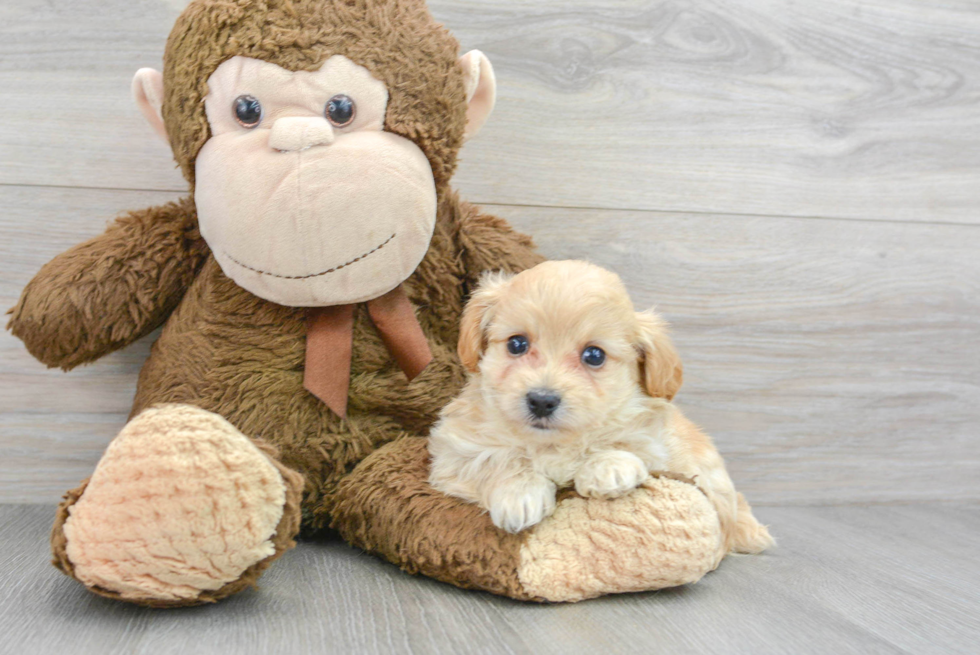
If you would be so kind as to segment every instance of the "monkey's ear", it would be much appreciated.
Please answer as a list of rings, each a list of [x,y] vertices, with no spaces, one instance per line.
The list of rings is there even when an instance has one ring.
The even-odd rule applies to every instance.
[[[666,323],[651,311],[636,313],[638,328],[635,346],[640,353],[641,382],[646,392],[653,397],[662,397],[669,401],[676,395],[683,382],[683,369],[681,361],[667,333]]]
[[[484,274],[477,289],[472,295],[464,310],[460,325],[460,333],[457,350],[461,361],[466,369],[471,372],[477,372],[485,346],[485,332],[492,317],[492,309],[497,303],[513,276],[502,272]]]
[[[468,105],[467,114],[467,122],[464,134],[464,140],[469,140],[480,130],[495,106],[496,86],[495,77],[492,66],[488,58],[480,50],[471,50],[459,58],[459,64],[463,70]]]
[[[162,73],[150,68],[140,68],[135,75],[132,84],[132,94],[142,114],[154,130],[165,142],[169,142],[165,126],[162,117],[162,106],[164,95]]]

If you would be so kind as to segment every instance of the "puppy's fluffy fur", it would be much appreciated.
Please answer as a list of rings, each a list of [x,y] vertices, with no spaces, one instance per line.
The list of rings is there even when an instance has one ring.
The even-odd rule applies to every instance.
[[[692,478],[716,507],[729,551],[760,552],[774,543],[765,527],[757,522],[743,496],[737,493],[712,440],[684,417],[670,402],[682,384],[682,364],[665,330],[665,323],[652,312],[635,312],[624,286],[617,275],[582,261],[548,261],[513,277],[499,274],[486,276],[464,311],[458,351],[471,376],[461,395],[447,406],[430,436],[431,485],[444,492],[487,508],[495,525],[514,533],[536,524],[555,510],[557,488],[573,485],[583,497],[615,498],[637,487],[653,471],[672,471]],[[550,398],[551,407],[543,410],[529,394]],[[596,350],[583,357],[588,348],[601,348],[605,360],[596,367]]]

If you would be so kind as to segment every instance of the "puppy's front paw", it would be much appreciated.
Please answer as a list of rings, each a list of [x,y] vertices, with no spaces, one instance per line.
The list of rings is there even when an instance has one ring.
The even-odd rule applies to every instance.
[[[647,468],[639,457],[626,451],[610,451],[591,456],[575,475],[575,489],[581,496],[601,498],[616,498],[636,488],[648,475]]]
[[[492,522],[499,528],[511,533],[517,533],[540,522],[555,511],[557,490],[555,484],[541,475],[527,480],[513,481],[500,485],[489,495],[489,509]]]

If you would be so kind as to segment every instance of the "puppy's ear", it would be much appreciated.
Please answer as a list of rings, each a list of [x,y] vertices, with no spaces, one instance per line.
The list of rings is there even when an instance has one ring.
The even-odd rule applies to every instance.
[[[476,372],[485,346],[485,332],[492,315],[492,309],[499,299],[513,276],[502,272],[484,274],[477,289],[472,295],[464,310],[461,320],[458,347],[458,354],[465,368],[471,372]]]
[[[636,347],[640,353],[641,379],[644,388],[651,397],[662,397],[671,401],[682,385],[683,377],[683,369],[681,361],[667,333],[666,323],[651,311],[636,313],[638,328]]]

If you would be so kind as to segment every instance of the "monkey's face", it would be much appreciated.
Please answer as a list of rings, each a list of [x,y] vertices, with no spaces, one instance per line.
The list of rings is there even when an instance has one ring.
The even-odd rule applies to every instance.
[[[437,195],[432,170],[424,152],[412,141],[384,130],[388,91],[368,70],[337,54],[313,72],[292,72],[265,61],[237,56],[222,63],[209,78],[205,107],[212,135],[197,155],[195,199],[201,231],[223,271],[236,283],[259,297],[288,306],[323,306],[365,301],[382,295],[409,277],[425,255],[435,226]]]

